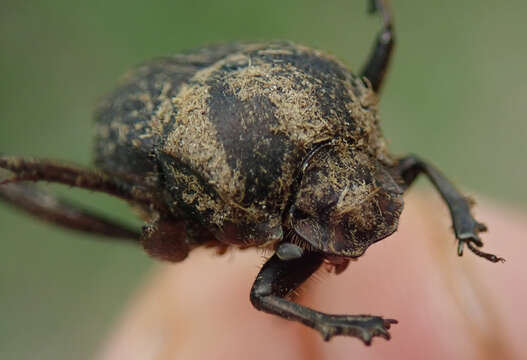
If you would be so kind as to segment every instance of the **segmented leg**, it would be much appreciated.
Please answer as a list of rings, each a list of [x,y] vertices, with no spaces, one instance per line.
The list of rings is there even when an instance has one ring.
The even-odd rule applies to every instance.
[[[100,192],[128,201],[148,205],[163,206],[162,204],[158,204],[152,194],[144,188],[135,184],[126,182],[103,173],[79,168],[71,165],[67,165],[48,160],[8,156],[0,156],[0,168],[8,170],[15,176],[0,182],[0,186],[9,183],[15,183],[23,181],[44,181],[58,183],[93,191]]]
[[[304,252],[301,258],[290,260],[282,260],[276,255],[272,256],[266,263],[261,270],[255,281],[251,291],[251,301],[257,309],[291,320],[298,321],[320,332],[326,342],[335,335],[344,335],[358,337],[368,346],[373,336],[381,336],[388,340],[390,336],[388,330],[391,324],[397,323],[397,321],[369,315],[334,315],[322,313],[299,305],[284,298],[317,270],[323,262],[323,255],[311,252]]]
[[[47,192],[39,190],[35,187],[21,184],[6,184],[0,186],[0,198],[14,206],[23,210],[43,220],[75,230],[107,236],[108,237],[126,239],[139,242],[140,232],[130,229],[125,226],[109,221],[98,215],[82,209]]]
[[[383,19],[383,27],[377,38],[376,42],[368,60],[361,72],[361,76],[366,77],[371,83],[373,90],[378,93],[382,85],[384,77],[387,71],[395,41],[393,27],[392,13],[387,0],[370,0],[370,10],[372,13],[379,12]]]
[[[1,180],[4,175],[3,171],[0,175],[0,198],[42,219],[68,228],[112,237],[129,239],[137,241],[140,237],[140,233],[124,226],[105,219],[101,216],[82,209],[66,201],[59,199],[55,196],[31,186],[19,184],[23,181],[45,181],[67,185],[104,193],[131,202],[160,209],[164,206],[158,203],[156,198],[146,188],[111,177],[103,173],[83,169],[46,160],[7,156],[0,156],[0,169],[5,169],[5,180]]]
[[[487,230],[485,225],[475,220],[470,212],[470,204],[468,200],[456,190],[456,188],[434,167],[418,158],[417,156],[412,155],[399,160],[396,170],[403,180],[407,189],[411,185],[417,176],[421,173],[425,174],[441,195],[448,206],[453,222],[455,235],[458,240],[458,254],[460,257],[463,253],[463,247],[465,243],[473,253],[479,256],[483,257],[492,262],[504,261],[505,260],[494,255],[485,253],[474,247],[474,245],[480,247],[484,245],[478,234]]]

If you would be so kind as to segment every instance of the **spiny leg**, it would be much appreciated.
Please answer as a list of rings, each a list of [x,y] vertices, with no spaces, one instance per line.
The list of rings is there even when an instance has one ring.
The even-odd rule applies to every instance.
[[[504,261],[505,260],[494,255],[485,253],[474,247],[474,245],[480,247],[484,245],[477,233],[488,230],[485,225],[475,220],[470,211],[470,202],[461,194],[457,190],[437,169],[414,155],[399,159],[396,170],[403,180],[407,189],[411,185],[417,176],[421,173],[425,174],[441,195],[448,207],[453,221],[454,231],[458,242],[458,254],[460,257],[463,253],[463,246],[466,243],[470,250],[476,254],[492,262]]]
[[[300,258],[291,260],[281,260],[277,255],[273,255],[262,268],[253,285],[250,296],[252,304],[258,309],[291,320],[298,321],[320,332],[326,341],[336,335],[354,336],[362,340],[365,344],[369,345],[373,336],[381,336],[387,339],[391,339],[388,330],[390,325],[398,321],[369,315],[334,315],[322,313],[299,305],[285,298],[289,293],[295,289],[317,270],[323,262],[323,256],[317,253],[309,252],[304,252]]]
[[[75,230],[102,235],[107,237],[125,239],[138,242],[140,238],[140,232],[130,229],[125,226],[109,221],[98,215],[82,209],[47,192],[37,189],[36,187],[22,184],[6,184],[0,186],[0,199],[43,220]]]
[[[377,38],[376,42],[368,60],[361,72],[361,76],[366,77],[370,82],[374,91],[378,93],[382,85],[384,77],[387,71],[390,61],[395,40],[394,37],[392,13],[387,0],[370,0],[370,12],[372,13],[379,12],[383,19],[383,27]]]

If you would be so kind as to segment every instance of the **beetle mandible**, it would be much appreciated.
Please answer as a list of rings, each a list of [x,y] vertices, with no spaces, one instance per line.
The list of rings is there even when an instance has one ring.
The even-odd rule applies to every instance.
[[[397,158],[389,154],[379,126],[377,103],[394,44],[392,13],[387,0],[370,0],[371,11],[382,15],[382,28],[370,56],[358,77],[339,61],[321,52],[289,42],[238,43],[208,47],[147,62],[128,74],[116,90],[99,105],[95,116],[97,129],[95,159],[96,170],[88,170],[54,161],[0,155],[0,167],[14,174],[0,183],[0,198],[38,217],[72,229],[141,242],[148,253],[156,258],[176,262],[184,260],[191,250],[201,246],[214,246],[221,252],[230,247],[259,247],[272,249],[274,253],[263,266],[250,292],[250,300],[256,308],[307,325],[320,332],[326,341],[336,335],[355,336],[368,345],[374,335],[390,339],[388,330],[395,320],[369,315],[330,315],[301,306],[286,297],[326,262],[333,265],[336,273],[343,271],[351,259],[361,256],[370,245],[389,236],[396,230],[403,205],[402,195],[420,173],[428,177],[449,207],[460,256],[465,245],[477,255],[496,263],[502,258],[478,250],[483,244],[478,234],[487,228],[472,217],[469,203],[437,169],[416,156]],[[146,223],[140,233],[75,206],[35,187],[20,182],[49,181],[106,193],[127,201],[140,211]]]

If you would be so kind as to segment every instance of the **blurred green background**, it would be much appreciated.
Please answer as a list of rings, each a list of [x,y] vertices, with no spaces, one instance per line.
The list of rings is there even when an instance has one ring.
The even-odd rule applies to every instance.
[[[109,91],[123,72],[146,59],[212,43],[236,40],[288,39],[324,50],[337,56],[354,69],[359,69],[380,26],[379,20],[366,16],[365,0],[268,0],[128,1],[3,0],[0,4],[0,152],[62,159],[85,165],[90,164],[93,139],[92,108],[99,98]],[[394,153],[414,152],[431,160],[461,186],[473,192],[525,208],[527,197],[524,187],[527,171],[525,164],[527,123],[524,119],[527,109],[525,18],[527,3],[517,0],[502,2],[486,0],[448,1],[397,0],[393,3],[398,41],[395,57],[383,93],[381,112],[384,130]],[[145,277],[153,263],[141,250],[122,244],[108,244],[85,235],[65,231],[34,220],[0,204],[0,359],[91,359],[106,337],[134,289]],[[126,206],[108,197],[60,187],[50,188],[129,224],[140,224]]]

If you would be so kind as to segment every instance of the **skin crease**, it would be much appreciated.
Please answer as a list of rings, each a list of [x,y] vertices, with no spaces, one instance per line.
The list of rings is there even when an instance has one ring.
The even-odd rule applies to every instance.
[[[317,332],[305,326],[257,311],[249,303],[249,289],[263,261],[263,253],[251,250],[228,253],[221,257],[213,256],[210,250],[197,250],[183,263],[158,267],[132,300],[115,330],[111,333],[98,358],[102,360],[127,359],[267,359],[423,359],[519,359],[525,352],[522,348],[523,334],[527,333],[524,305],[527,300],[527,287],[523,286],[527,272],[523,258],[527,246],[523,240],[527,221],[527,215],[480,200],[474,210],[477,218],[489,225],[489,232],[482,235],[487,250],[508,259],[505,264],[493,264],[475,256],[467,248],[463,257],[458,257],[447,211],[438,195],[413,191],[407,196],[398,231],[390,237],[374,245],[356,262],[352,262],[345,272],[337,276],[327,273],[322,269],[302,287],[297,297],[298,302],[326,312],[348,314],[368,313],[398,319],[399,323],[390,328],[392,338],[389,342],[375,337],[370,348],[357,339],[339,335],[326,344]]]

